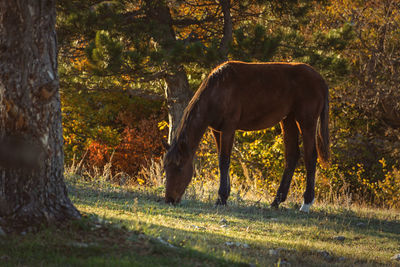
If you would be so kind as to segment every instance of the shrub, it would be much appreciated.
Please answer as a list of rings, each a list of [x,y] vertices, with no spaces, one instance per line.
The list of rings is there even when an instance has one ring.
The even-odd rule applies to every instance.
[[[87,166],[102,167],[109,163],[114,174],[120,172],[127,174],[130,178],[129,183],[138,182],[136,183],[145,184],[149,182],[142,179],[138,179],[137,175],[141,169],[149,166],[152,160],[159,160],[163,151],[162,139],[165,138],[166,133],[166,129],[160,130],[158,127],[159,118],[153,116],[150,118],[139,121],[136,126],[131,125],[126,127],[121,134],[121,139],[118,145],[111,147],[106,144],[95,141],[91,142],[88,147],[88,159],[86,162]],[[121,181],[113,181],[118,183]]]
[[[126,127],[122,134],[122,139],[120,144],[115,148],[115,152],[112,164],[116,170],[124,172],[132,176],[136,176],[142,167],[147,167],[151,161],[160,159],[163,151],[162,139],[165,138],[166,133],[166,129],[160,130],[158,126],[159,119],[152,117],[153,118],[141,120],[136,127]]]

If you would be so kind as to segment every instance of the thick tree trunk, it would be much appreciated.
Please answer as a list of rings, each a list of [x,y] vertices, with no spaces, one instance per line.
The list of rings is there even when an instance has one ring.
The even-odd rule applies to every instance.
[[[187,105],[190,100],[192,94],[189,88],[189,85],[186,72],[182,69],[178,71],[173,75],[166,76],[166,84],[165,93],[168,105],[169,123],[169,131],[168,142],[171,143],[175,136],[176,130],[178,128],[183,112]]]
[[[57,58],[55,24],[55,0],[14,0],[12,1],[0,1],[0,226],[7,231],[33,229],[37,226],[49,223],[61,223],[68,219],[79,218],[80,214],[69,200],[63,178],[63,159],[60,99],[57,69]]]

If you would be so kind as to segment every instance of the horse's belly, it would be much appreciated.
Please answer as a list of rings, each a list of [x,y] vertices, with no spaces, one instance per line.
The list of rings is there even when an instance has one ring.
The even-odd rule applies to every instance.
[[[247,125],[246,124],[242,125],[238,125],[240,126],[236,129],[238,130],[249,131],[254,131],[261,130],[272,127],[273,126],[280,122],[278,121],[274,123],[263,123]]]
[[[242,117],[240,121],[239,122],[237,129],[247,131],[260,130],[264,129],[269,128],[277,124],[281,121],[286,117],[287,113],[288,112],[271,112],[262,114],[259,116],[252,116]]]
[[[240,117],[237,128],[241,130],[249,130],[247,131],[265,129],[275,125],[281,121],[290,113],[293,108],[293,106],[295,95],[290,89],[281,89],[279,90],[262,90],[259,92],[253,92],[250,97],[245,97],[241,98],[240,111]]]

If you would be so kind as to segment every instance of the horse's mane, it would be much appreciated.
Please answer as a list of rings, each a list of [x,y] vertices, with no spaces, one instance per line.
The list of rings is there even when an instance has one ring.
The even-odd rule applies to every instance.
[[[207,78],[200,84],[199,88],[185,109],[174,139],[171,144],[171,146],[166,155],[164,160],[164,164],[173,161],[177,163],[179,162],[181,156],[187,156],[182,154],[188,153],[188,137],[189,125],[191,125],[194,120],[198,119],[197,116],[200,111],[201,100],[204,96],[206,91],[211,90],[219,85],[222,81],[226,80],[226,76],[228,76],[233,70],[232,66],[227,62],[225,62],[213,69]]]

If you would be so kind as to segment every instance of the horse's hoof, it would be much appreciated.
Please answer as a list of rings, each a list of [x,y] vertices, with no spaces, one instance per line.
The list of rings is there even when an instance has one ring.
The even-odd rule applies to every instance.
[[[215,205],[220,206],[226,206],[227,204],[226,200],[221,200],[220,198],[218,199],[217,200]]]
[[[304,201],[300,209],[300,211],[305,213],[309,213],[311,207],[314,202],[314,200],[312,200],[309,204],[305,204]]]
[[[278,209],[279,207],[279,202],[277,201],[273,201],[270,206],[272,210],[273,209]]]

